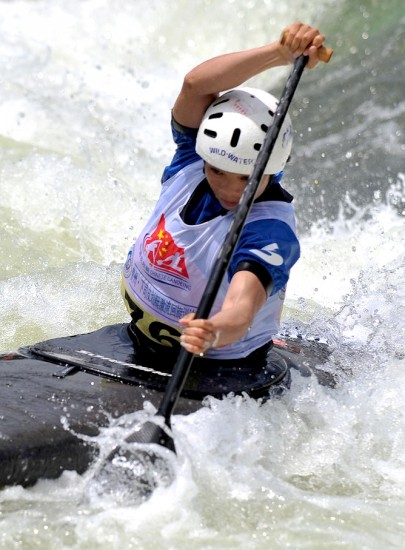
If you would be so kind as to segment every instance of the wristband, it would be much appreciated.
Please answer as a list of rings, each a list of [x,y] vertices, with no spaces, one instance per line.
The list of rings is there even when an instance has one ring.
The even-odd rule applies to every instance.
[[[215,338],[212,344],[211,345],[212,348],[215,348],[217,345],[219,341],[221,335],[220,330],[216,330],[215,337]]]

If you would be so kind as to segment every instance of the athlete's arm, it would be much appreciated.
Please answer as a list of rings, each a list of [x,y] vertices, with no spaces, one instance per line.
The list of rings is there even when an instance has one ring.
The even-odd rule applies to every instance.
[[[215,343],[216,347],[227,345],[243,337],[248,331],[253,322],[255,316],[266,300],[267,294],[263,284],[253,272],[244,270],[236,272],[231,281],[221,311],[208,319],[194,319],[194,314],[188,315],[179,321],[185,327],[181,337],[181,344],[190,352],[196,354],[204,353]]]
[[[193,69],[185,76],[182,88],[173,108],[173,115],[178,123],[191,128],[198,128],[205,112],[209,105],[213,102],[220,92],[239,86],[251,78],[270,68],[285,65],[294,62],[295,58],[304,53],[309,56],[308,67],[313,68],[318,62],[318,48],[322,46],[325,38],[316,28],[298,22],[291,25],[285,29],[287,38],[283,45],[279,40],[264,46],[243,51],[218,56],[204,62]]]

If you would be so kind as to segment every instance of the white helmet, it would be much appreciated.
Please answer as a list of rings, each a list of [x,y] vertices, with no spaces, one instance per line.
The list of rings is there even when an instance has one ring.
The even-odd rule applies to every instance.
[[[266,132],[273,119],[278,103],[276,98],[263,90],[243,87],[234,89],[225,93],[215,100],[207,110],[200,125],[197,136],[196,151],[209,164],[224,171],[247,175],[251,173],[258,153],[263,143]],[[292,127],[290,118],[287,113],[264,173],[269,174],[275,174],[283,170],[290,155],[292,143]]]

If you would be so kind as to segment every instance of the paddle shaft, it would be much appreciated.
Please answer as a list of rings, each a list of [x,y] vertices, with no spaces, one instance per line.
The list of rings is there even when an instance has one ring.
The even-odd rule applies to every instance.
[[[252,172],[235,213],[222,246],[217,256],[201,300],[196,311],[196,318],[208,318],[223,278],[228,268],[233,253],[238,242],[246,220],[251,208],[258,188],[263,176],[266,165],[271,154],[303,71],[308,60],[308,56],[300,56],[295,62],[281,97],[272,122],[266,134],[263,145],[258,155]],[[170,417],[181,393],[195,355],[182,348],[179,353],[178,357],[158,410],[157,414],[164,417],[167,425],[170,426]]]

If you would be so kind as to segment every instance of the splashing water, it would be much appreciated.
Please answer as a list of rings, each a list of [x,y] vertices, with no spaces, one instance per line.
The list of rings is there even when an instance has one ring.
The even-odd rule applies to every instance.
[[[290,391],[263,404],[246,397],[207,398],[202,409],[188,416],[174,415],[172,423],[178,458],[164,460],[174,474],[170,485],[160,484],[147,500],[128,505],[126,492],[105,501],[96,492],[84,499],[92,470],[82,476],[66,471],[59,480],[41,481],[31,488],[7,487],[0,494],[0,549],[106,548],[247,549],[402,549],[405,535],[405,473],[404,184],[403,11],[402,2],[391,0],[384,3],[328,1],[321,6],[297,0],[284,3],[198,0],[194,3],[116,0],[10,2],[0,1],[2,84],[0,88],[0,254],[0,339],[2,351],[47,338],[88,331],[128,319],[119,295],[120,270],[128,248],[149,215],[158,192],[161,169],[171,158],[170,111],[184,72],[203,59],[227,51],[259,45],[278,36],[283,26],[296,19],[314,22],[324,29],[335,52],[331,63],[304,76],[291,113],[295,129],[293,155],[284,183],[295,197],[303,257],[291,274],[282,329],[327,341],[333,350],[325,369],[340,376],[334,390],[294,373]],[[134,423],[149,417],[151,410],[146,406],[98,435],[102,458],[121,440]],[[256,83],[278,91],[286,71],[279,69],[274,76],[260,75]]]

